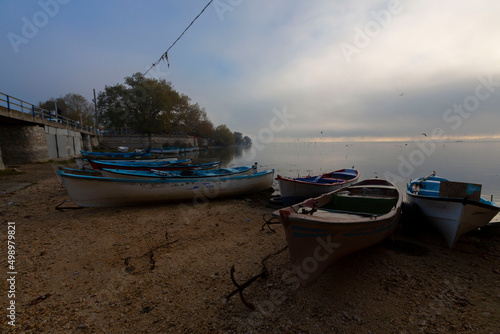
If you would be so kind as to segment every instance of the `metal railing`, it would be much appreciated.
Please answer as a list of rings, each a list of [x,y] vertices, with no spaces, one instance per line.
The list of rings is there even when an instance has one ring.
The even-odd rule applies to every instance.
[[[58,123],[74,129],[79,129],[94,133],[98,133],[94,127],[82,124],[80,121],[76,121],[63,116],[59,115],[54,111],[49,111],[39,107],[32,104],[0,92],[0,106],[5,107],[10,114],[11,110],[22,112],[26,114],[31,114],[34,120],[38,117],[39,118]]]

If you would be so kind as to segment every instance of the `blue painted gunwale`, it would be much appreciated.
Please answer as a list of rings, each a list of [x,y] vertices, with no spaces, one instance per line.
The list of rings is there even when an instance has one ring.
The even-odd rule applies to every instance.
[[[500,208],[495,202],[489,201],[481,197],[479,202],[468,199],[460,198],[443,197],[439,197],[440,181],[450,181],[442,177],[432,176],[423,181],[421,180],[424,178],[419,178],[414,180],[407,184],[406,192],[408,196],[427,199],[435,201],[439,201],[458,202],[462,203],[466,202],[482,207],[495,207]],[[413,185],[418,183],[421,185],[421,190],[420,188],[419,194],[412,193],[412,189]]]
[[[111,165],[120,166],[145,167],[150,167],[155,166],[159,167],[164,166],[176,165],[190,162],[192,159],[175,160],[161,161],[153,161],[149,162],[140,160],[135,162],[127,161],[113,161],[99,160],[91,159],[92,162],[99,164]],[[202,166],[216,164],[220,162],[213,162],[211,163],[196,165],[192,166]]]
[[[115,182],[122,183],[151,183],[155,184],[172,183],[179,183],[184,182],[184,183],[207,182],[217,182],[243,179],[256,178],[269,174],[274,173],[274,169],[264,171],[249,175],[245,175],[224,177],[218,178],[214,180],[214,177],[196,178],[179,178],[171,179],[167,178],[143,179],[128,179],[112,178],[96,176],[83,175],[79,175],[67,173],[61,170],[57,171],[58,176],[91,181]]]
[[[285,181],[289,181],[298,183],[314,185],[323,186],[330,186],[338,183],[339,184],[346,183],[359,178],[359,172],[355,169],[343,169],[335,171],[318,175],[303,177],[291,178],[278,175],[277,180],[281,179]],[[334,180],[335,175],[351,177],[346,179],[338,179]],[[327,176],[331,176],[330,180],[326,181],[322,178]]]
[[[160,171],[151,170],[147,171],[135,170],[130,170],[112,169],[104,168],[101,170],[116,174],[124,176],[128,175],[135,176],[142,176],[152,178],[196,178],[196,179],[204,177],[217,177],[230,176],[239,174],[247,172],[253,168],[253,166],[240,166],[242,167],[226,168],[219,169],[199,170],[182,170]],[[187,172],[192,173],[192,175],[181,175]]]

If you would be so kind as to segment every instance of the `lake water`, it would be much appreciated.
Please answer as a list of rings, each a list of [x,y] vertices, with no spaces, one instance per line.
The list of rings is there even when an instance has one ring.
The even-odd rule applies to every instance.
[[[376,176],[387,179],[395,183],[400,189],[404,189],[406,183],[411,179],[426,176],[435,171],[439,176],[455,181],[475,183],[482,184],[482,195],[489,200],[492,194],[495,201],[500,202],[500,142],[436,142],[430,140],[418,142],[361,142],[343,143],[309,142],[273,143],[234,148],[211,150],[194,153],[192,157],[194,161],[205,162],[221,159],[226,167],[248,165],[258,162],[259,170],[270,169],[275,169],[275,175],[280,175],[293,177],[319,174],[337,169],[354,167],[360,171],[360,180]],[[277,190],[277,182],[272,186]]]

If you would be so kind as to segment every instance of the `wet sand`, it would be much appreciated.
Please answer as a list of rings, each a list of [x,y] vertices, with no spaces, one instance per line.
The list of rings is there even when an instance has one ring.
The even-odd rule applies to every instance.
[[[9,285],[4,278],[2,297],[2,327],[14,333],[363,333],[500,333],[500,236],[478,231],[462,236],[455,248],[449,250],[438,234],[424,223],[417,229],[407,229],[403,223],[391,238],[380,244],[342,259],[329,268],[313,286],[302,288],[293,279],[282,226],[277,225],[261,230],[264,214],[268,219],[274,209],[267,204],[268,192],[235,199],[214,200],[204,204],[182,203],[107,208],[55,209],[60,203],[64,207],[74,207],[55,173],[56,164],[19,165],[20,175],[0,176],[0,186],[4,185],[0,205],[2,254],[0,261],[6,278],[7,274],[7,223],[15,222],[16,253],[15,257],[15,327],[8,325]],[[226,296],[235,290],[229,271],[234,264],[236,281],[241,284],[263,271],[262,260],[266,258],[267,274],[250,285],[243,292],[246,301],[256,308],[249,309],[236,294],[227,300]]]

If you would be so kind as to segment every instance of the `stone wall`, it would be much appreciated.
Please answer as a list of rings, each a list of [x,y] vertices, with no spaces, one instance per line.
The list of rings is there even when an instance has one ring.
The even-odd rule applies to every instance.
[[[63,159],[67,159],[79,156],[82,149],[89,150],[99,145],[97,136],[84,135],[85,141],[80,132],[66,129],[39,125],[18,125],[10,124],[8,125],[0,124],[0,169],[5,165],[30,164],[28,163],[46,162],[50,160]]]
[[[5,170],[5,166],[3,162],[2,155],[1,146],[0,149],[0,170]]]
[[[39,162],[44,162],[49,160],[47,145],[44,128],[43,126],[36,126],[12,125],[6,126],[4,125],[0,127],[0,142],[3,161],[5,165],[34,163]]]
[[[128,147],[131,149],[147,148],[149,144],[148,136],[133,135],[135,136],[103,136],[99,139],[102,145],[109,148],[116,149],[121,146]],[[206,140],[202,138],[195,138],[191,136],[176,137],[166,136],[152,136],[152,148],[161,148],[164,146],[206,146],[207,144]]]

